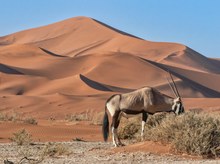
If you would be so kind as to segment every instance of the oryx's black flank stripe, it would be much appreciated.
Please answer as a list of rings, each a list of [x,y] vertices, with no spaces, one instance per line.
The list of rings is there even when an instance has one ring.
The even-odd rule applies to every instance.
[[[121,109],[121,111],[127,114],[134,114],[132,115],[143,113],[145,111],[141,110],[143,111],[135,111],[131,109]]]

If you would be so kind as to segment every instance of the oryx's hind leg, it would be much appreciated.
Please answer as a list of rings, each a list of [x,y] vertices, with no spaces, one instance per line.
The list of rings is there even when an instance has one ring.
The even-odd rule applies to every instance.
[[[112,126],[111,124],[112,130],[112,136],[113,144],[116,148],[117,147],[120,145],[122,145],[122,144],[119,138],[117,133],[117,129],[119,125],[120,121],[120,110],[116,110],[112,118]]]
[[[117,134],[118,144],[121,146],[125,146],[121,141],[119,137],[118,136]],[[122,112],[120,112],[117,124],[119,126],[120,121],[122,116]]]
[[[144,130],[146,121],[148,116],[146,112],[143,111],[142,116],[142,124],[141,129],[142,127],[141,132],[141,139],[143,142],[144,138]]]

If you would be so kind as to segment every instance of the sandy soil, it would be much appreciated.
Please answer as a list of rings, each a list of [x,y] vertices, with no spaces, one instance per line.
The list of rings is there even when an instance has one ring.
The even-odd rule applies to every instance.
[[[22,123],[5,122],[1,122],[0,125],[1,133],[0,138],[0,142],[4,143],[5,142],[10,142],[10,138],[14,135],[12,134],[20,130],[24,129],[29,133],[32,135],[32,139],[35,141],[47,142],[60,141],[70,141],[77,138],[82,139],[88,141],[102,141],[101,130],[101,126],[93,125],[89,123],[84,123],[78,122],[78,123],[63,121],[41,121],[37,124],[39,125],[34,125]]]
[[[136,151],[138,150],[132,151],[126,151],[126,149],[121,150],[120,148],[112,148],[110,143],[96,142],[78,142],[62,142],[50,143],[50,145],[61,145],[66,148],[66,152],[60,155],[51,153],[47,153],[43,155],[43,152],[48,143],[34,143],[34,145],[28,146],[17,146],[14,144],[0,144],[0,148],[1,152],[0,159],[2,161],[7,159],[13,162],[18,162],[22,160],[22,163],[38,162],[41,161],[40,163],[84,163],[144,163],[193,163],[197,164],[204,163],[217,163],[220,161],[216,160],[200,159],[196,159],[192,157],[175,156],[171,154],[165,154],[161,155],[153,153],[148,151],[148,152],[142,150]],[[23,159],[23,157],[27,157],[27,159]]]

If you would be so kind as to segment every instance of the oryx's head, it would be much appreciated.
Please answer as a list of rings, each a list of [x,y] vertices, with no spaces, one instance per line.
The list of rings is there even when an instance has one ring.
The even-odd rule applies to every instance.
[[[172,110],[175,114],[180,115],[178,114],[184,113],[184,108],[180,97],[178,97],[173,100]]]
[[[179,93],[175,83],[172,76],[170,72],[169,73],[172,81],[172,85],[170,82],[168,78],[167,79],[170,87],[174,94],[176,98],[174,99],[173,100],[172,110],[175,114],[180,115],[178,114],[184,113],[184,109],[182,101]]]

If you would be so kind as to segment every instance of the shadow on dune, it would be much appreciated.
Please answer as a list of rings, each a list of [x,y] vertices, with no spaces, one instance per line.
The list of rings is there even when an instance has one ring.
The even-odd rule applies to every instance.
[[[59,55],[52,52],[43,48],[39,47],[40,49],[49,55],[57,57],[64,57],[66,56]]]
[[[210,58],[208,59],[212,61],[212,62],[220,67],[220,59],[214,59]],[[220,72],[219,73],[220,75]]]
[[[125,32],[119,30],[104,23],[92,18],[93,20],[102,25],[108,28],[121,34],[124,35],[139,39],[144,40],[144,39],[138,37]]]
[[[220,62],[216,61],[218,60],[213,60],[209,58],[207,58],[207,57],[192,49],[188,47],[185,49],[185,53],[190,55],[190,56],[194,58],[191,58],[195,60],[193,61],[197,61],[203,64],[201,65],[208,70],[209,70],[214,73],[216,74],[220,74]],[[197,57],[195,57],[195,53],[196,55]],[[198,56],[200,58],[197,58]]]
[[[90,87],[94,89],[102,91],[115,92],[119,92],[123,93],[132,91],[135,89],[130,89],[117,87],[113,86],[100,83],[90,79],[86,77],[81,74],[79,76],[82,81]]]
[[[8,74],[12,74],[23,75],[23,73],[18,71],[12,67],[9,66],[4,64],[0,64],[0,72]]]
[[[206,97],[209,98],[220,98],[220,92],[217,91],[209,88],[198,83],[192,80],[191,80],[185,76],[184,76],[180,74],[175,71],[175,67],[173,67],[162,64],[152,61],[142,58],[141,59],[143,60],[164,70],[165,71],[169,71],[169,72],[183,81],[187,83],[187,85],[191,87],[193,90],[197,90],[198,91]]]

